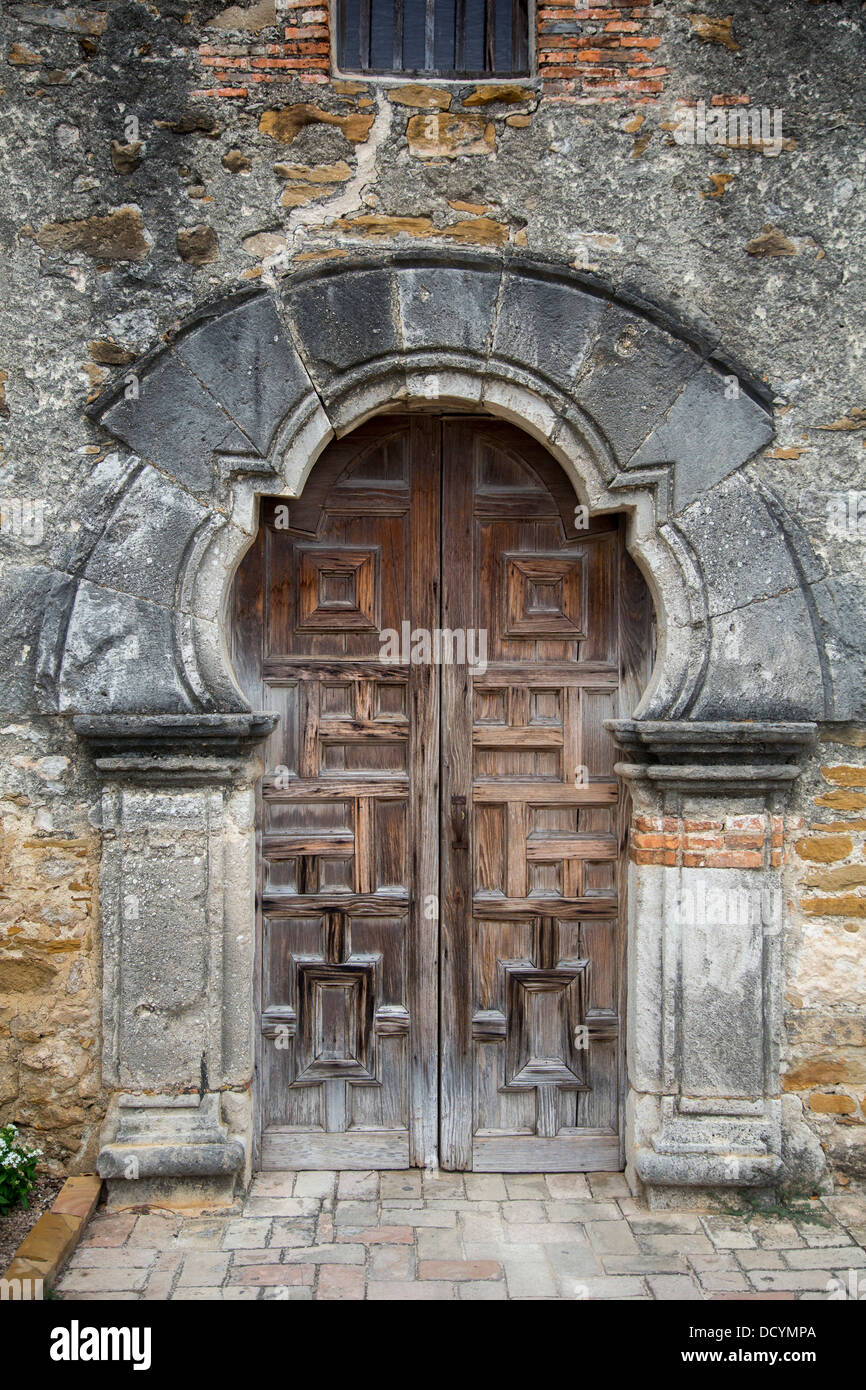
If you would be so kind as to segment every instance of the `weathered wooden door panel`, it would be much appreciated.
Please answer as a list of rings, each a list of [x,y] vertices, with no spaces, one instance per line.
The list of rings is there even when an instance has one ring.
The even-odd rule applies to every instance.
[[[625,552],[618,518],[576,527],[574,493],[550,456],[520,433],[493,421],[416,416],[375,420],[328,449],[300,500],[266,502],[258,539],[240,570],[234,592],[235,669],[254,704],[279,711],[260,799],[261,1167],[399,1167],[438,1160],[446,1167],[484,1170],[595,1169],[621,1167],[624,976],[620,914],[625,812],[603,719],[632,710],[648,673],[650,605],[645,587]],[[442,633],[441,664],[379,657],[383,630]]]
[[[442,1009],[441,1162],[444,1167],[494,1171],[612,1169],[621,1168],[623,971],[618,882],[624,819],[613,745],[602,723],[621,712],[623,622],[642,658],[647,651],[649,605],[619,603],[627,561],[617,518],[575,526],[575,496],[546,452],[504,425],[452,420],[443,424],[443,626],[487,632],[487,667],[443,666],[442,791],[446,814],[442,838]]]
[[[438,685],[430,668],[380,660],[382,629],[435,625],[438,610],[439,478],[433,419],[417,418],[364,427],[330,449],[301,500],[266,502],[257,543],[244,562],[235,589],[236,666],[252,699],[282,716],[270,743],[261,795],[260,1083],[262,1124],[260,1163],[263,1168],[376,1168],[428,1162],[435,1156],[437,1102],[436,919],[422,907],[437,891]]]

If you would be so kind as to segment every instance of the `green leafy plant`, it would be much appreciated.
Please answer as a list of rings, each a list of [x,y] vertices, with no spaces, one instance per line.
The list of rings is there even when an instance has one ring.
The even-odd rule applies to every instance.
[[[19,1141],[17,1128],[13,1123],[0,1128],[0,1214],[4,1214],[18,1204],[28,1208],[28,1195],[34,1186],[36,1166],[42,1150],[33,1148]]]

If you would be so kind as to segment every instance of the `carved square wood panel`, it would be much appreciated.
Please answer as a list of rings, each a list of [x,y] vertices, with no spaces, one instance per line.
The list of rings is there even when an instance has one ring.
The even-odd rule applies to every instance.
[[[333,964],[317,961],[298,961],[296,965],[298,1006],[297,1069],[295,1084],[316,1084],[325,1080],[338,1079],[359,1082],[375,1082],[374,1065],[375,967],[373,961]]]
[[[586,1085],[582,1055],[575,1047],[575,1033],[581,1022],[582,1007],[581,984],[587,962],[583,960],[546,969],[515,963],[504,963],[506,1011],[506,1089],[522,1089],[553,1084],[582,1088]]]
[[[379,626],[378,550],[374,547],[349,549],[338,547],[297,546],[296,553],[298,610],[297,625],[299,630],[328,632],[377,630]]]
[[[580,640],[586,636],[586,624],[583,610],[585,593],[584,558],[578,555],[510,554],[502,555],[504,600],[504,615],[503,636],[509,638],[560,637]]]

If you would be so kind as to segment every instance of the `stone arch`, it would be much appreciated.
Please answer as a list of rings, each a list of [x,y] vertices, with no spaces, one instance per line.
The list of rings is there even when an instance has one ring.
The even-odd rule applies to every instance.
[[[558,459],[591,509],[629,511],[629,546],[653,591],[660,622],[660,651],[653,680],[637,712],[643,719],[808,719],[832,717],[833,693],[809,586],[815,563],[777,499],[748,468],[749,462],[774,436],[766,393],[724,363],[714,336],[691,331],[657,311],[624,302],[574,274],[530,262],[396,254],[307,267],[286,280],[279,295],[259,290],[223,299],[192,319],[90,408],[91,416],[133,453],[107,457],[92,478],[94,522],[88,521],[75,574],[46,616],[41,638],[40,689],[45,708],[100,714],[188,714],[246,710],[228,661],[223,620],[230,579],[255,530],[260,493],[297,495],[326,442],[386,407],[468,405],[508,419],[534,435]]]
[[[233,574],[256,532],[260,494],[297,495],[324,445],[379,410],[465,405],[509,419],[545,444],[594,511],[626,510],[629,547],[652,588],[660,624],[660,659],[634,719],[607,724],[632,761],[616,768],[630,783],[635,814],[629,896],[627,1173],[666,1204],[673,1189],[773,1183],[819,1173],[823,1158],[783,1105],[779,1067],[781,999],[780,932],[737,920],[726,925],[723,947],[715,924],[683,921],[682,903],[702,890],[700,856],[684,854],[690,815],[745,816],[758,845],[743,864],[753,901],[779,900],[784,796],[819,719],[838,717],[813,593],[820,575],[808,545],[750,463],[774,436],[766,391],[724,361],[716,340],[565,271],[524,260],[403,253],[305,266],[272,290],[230,296],[197,315],[93,404],[90,415],[125,448],[101,458],[77,514],[81,541],[67,578],[54,587],[41,631],[38,688],[43,709],[72,713],[102,781],[103,1078],[113,1094],[98,1167],[132,1201],[149,1201],[179,1179],[227,1200],[252,1167],[254,836],[255,753],[276,718],[251,711],[231,674],[224,612]],[[665,831],[667,850],[643,844],[647,827]]]

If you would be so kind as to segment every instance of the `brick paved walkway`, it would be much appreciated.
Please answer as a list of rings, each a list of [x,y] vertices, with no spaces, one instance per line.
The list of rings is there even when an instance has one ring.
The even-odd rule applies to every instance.
[[[826,1299],[830,1280],[866,1280],[866,1198],[845,1194],[796,1205],[789,1217],[650,1212],[635,1204],[620,1174],[498,1176],[415,1172],[391,1173],[275,1173],[256,1176],[240,1215],[184,1217],[165,1214],[96,1214],[59,1284],[64,1299],[320,1299],[331,1300],[626,1299]]]

